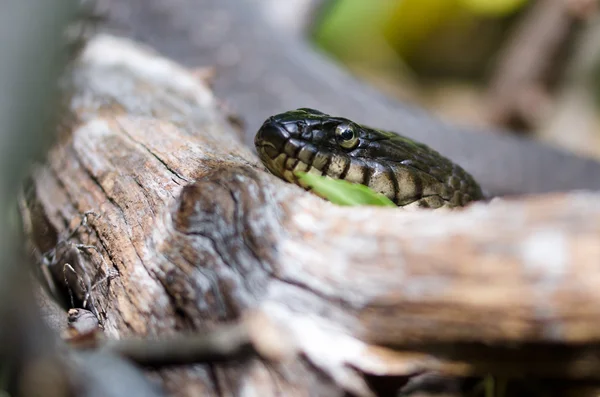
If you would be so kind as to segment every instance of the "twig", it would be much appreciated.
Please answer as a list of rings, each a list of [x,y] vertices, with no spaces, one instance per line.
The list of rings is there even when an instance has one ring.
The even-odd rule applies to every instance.
[[[171,339],[154,340],[132,339],[111,340],[105,342],[102,347],[144,366],[153,367],[190,364],[206,362],[217,362],[250,356],[257,352],[252,346],[248,330],[244,324],[239,323],[223,326],[204,334],[180,335]]]
[[[543,116],[549,100],[547,96],[549,76],[556,64],[555,59],[561,48],[569,38],[573,26],[577,19],[568,9],[564,0],[547,0],[536,2],[519,23],[506,46],[502,52],[492,77],[488,94],[489,117],[495,124],[505,125],[515,122],[519,124],[523,123],[527,126],[535,126]]]

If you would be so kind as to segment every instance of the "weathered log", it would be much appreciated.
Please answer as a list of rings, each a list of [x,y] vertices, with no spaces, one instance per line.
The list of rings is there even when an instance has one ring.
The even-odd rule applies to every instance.
[[[80,301],[93,283],[112,273],[119,274],[92,288],[91,300],[109,337],[174,335],[252,317],[254,340],[260,343],[271,337],[297,354],[277,363],[257,358],[235,363],[162,370],[157,374],[168,391],[177,395],[226,395],[248,393],[259,395],[341,395],[345,390],[370,395],[360,373],[401,376],[427,368],[463,375],[489,371],[510,376],[527,374],[582,379],[599,379],[600,302],[600,193],[569,193],[479,203],[458,211],[404,211],[400,209],[338,207],[269,175],[224,119],[211,92],[183,68],[127,42],[103,35],[90,43],[65,84],[74,116],[44,164],[35,171],[25,217],[35,231],[33,242],[40,253],[59,247],[49,268],[56,283],[65,288],[65,262],[69,262],[85,282],[78,292]],[[83,252],[64,242],[87,210],[99,215],[88,217],[89,228],[79,228],[71,242],[96,247]]]

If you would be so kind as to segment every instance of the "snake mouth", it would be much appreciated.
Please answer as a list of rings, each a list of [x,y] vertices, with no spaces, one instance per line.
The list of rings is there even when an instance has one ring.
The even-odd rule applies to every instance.
[[[312,163],[317,150],[314,146],[305,141],[296,138],[296,134],[292,134],[286,129],[284,124],[277,122],[271,117],[260,128],[255,137],[255,146],[260,157],[263,163],[271,173],[287,181],[304,187],[300,182],[295,172],[307,172],[316,173],[322,176],[322,172],[314,167]]]
[[[271,159],[275,159],[279,154],[283,152],[285,143],[290,138],[290,134],[286,131],[282,125],[270,118],[260,128],[255,137],[255,145],[258,151],[261,151]]]
[[[270,118],[263,124],[257,133],[254,141],[256,149],[261,160],[270,172],[281,178],[286,179],[283,173],[286,159],[284,152],[285,144],[290,138],[289,133],[284,130],[282,126]]]
[[[298,158],[290,155],[285,151],[274,153],[275,146],[268,143],[257,145],[257,150],[263,163],[271,173],[289,182],[305,188],[307,187],[298,179],[296,172],[304,172],[319,175],[323,175],[323,172],[315,167],[310,163],[305,162]]]
[[[264,123],[255,136],[255,146],[260,158],[269,171],[275,175],[289,182],[300,186],[306,188],[302,182],[298,180],[296,172],[305,172],[319,175],[323,175],[323,166],[328,160],[329,156],[323,152],[318,150],[315,146],[305,141],[296,138],[296,135],[291,133],[285,129],[285,126],[271,119]]]
[[[297,173],[301,172],[338,179],[346,180],[353,183],[368,183],[364,176],[372,174],[361,159],[357,158],[353,160],[346,155],[333,153],[327,150],[319,149],[315,144],[302,139],[298,134],[286,129],[286,125],[270,118],[261,127],[255,137],[255,146],[262,162],[272,174],[291,183],[307,188],[298,178]]]

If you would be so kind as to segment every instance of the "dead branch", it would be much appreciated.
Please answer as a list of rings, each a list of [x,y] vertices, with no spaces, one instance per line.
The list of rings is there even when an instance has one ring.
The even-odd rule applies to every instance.
[[[579,18],[574,11],[575,5],[563,0],[537,0],[519,22],[509,41],[501,53],[496,69],[493,73],[488,93],[489,119],[497,125],[521,124],[527,127],[536,127],[548,116],[550,105],[549,94],[552,76],[556,74],[557,65],[561,66],[557,59],[572,36]]]

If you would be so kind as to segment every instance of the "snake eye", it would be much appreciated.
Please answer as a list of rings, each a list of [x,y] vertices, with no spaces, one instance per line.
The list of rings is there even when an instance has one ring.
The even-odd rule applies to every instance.
[[[354,149],[358,145],[359,141],[356,132],[352,126],[348,124],[340,124],[336,127],[335,132],[336,138],[340,146],[345,149]]]

